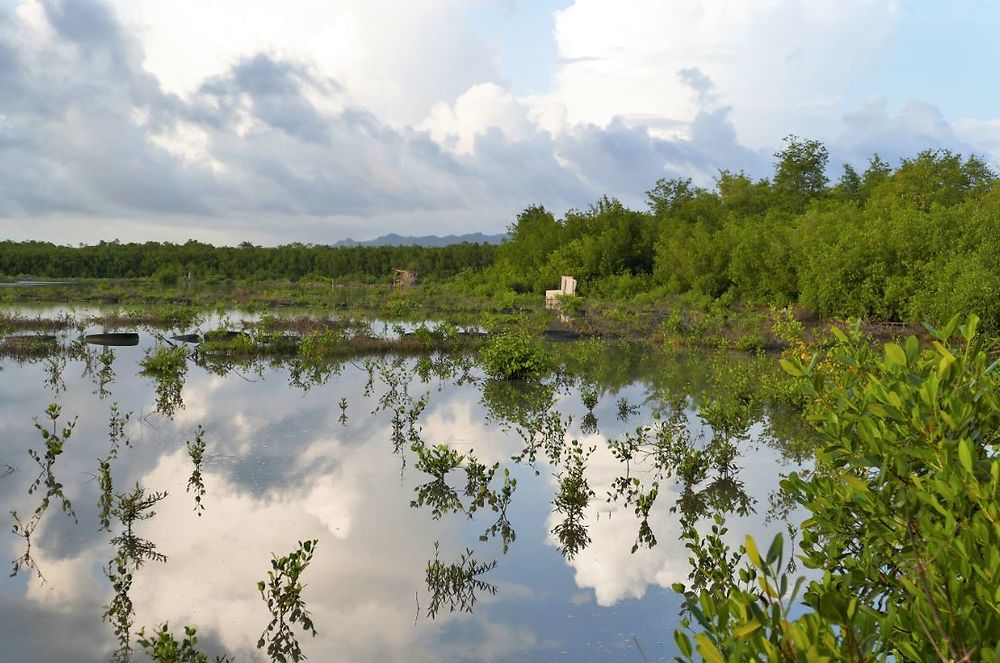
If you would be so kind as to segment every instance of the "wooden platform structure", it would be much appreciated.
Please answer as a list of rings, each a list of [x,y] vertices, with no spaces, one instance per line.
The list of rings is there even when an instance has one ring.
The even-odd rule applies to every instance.
[[[417,272],[413,271],[395,268],[394,270],[395,274],[394,284],[394,288],[399,289],[404,289],[416,285],[417,281]]]

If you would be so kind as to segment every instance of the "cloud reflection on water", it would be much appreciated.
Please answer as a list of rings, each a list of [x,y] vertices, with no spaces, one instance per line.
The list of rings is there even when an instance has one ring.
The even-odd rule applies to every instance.
[[[82,520],[78,528],[58,513],[49,513],[39,530],[34,554],[48,581],[13,579],[0,593],[2,611],[20,616],[3,622],[0,633],[41,628],[34,641],[39,647],[49,629],[85,645],[87,652],[112,649],[111,631],[99,618],[111,592],[101,570],[113,554],[103,537],[89,532],[98,487],[86,477],[104,452],[107,406],[116,399],[139,414],[130,429],[138,448],[124,451],[112,469],[117,491],[136,484],[170,493],[153,520],[140,524],[140,532],[169,557],[166,564],[148,563],[137,573],[133,593],[137,626],[195,624],[206,641],[247,661],[259,657],[254,645],[269,616],[253,585],[269,568],[270,553],[288,553],[299,539],[319,538],[316,557],[306,574],[306,598],[320,636],[303,639],[304,650],[315,660],[530,660],[569,648],[585,631],[598,632],[600,622],[650,619],[640,600],[651,587],[666,587],[687,575],[687,552],[679,543],[677,517],[667,511],[677,492],[664,486],[651,522],[661,544],[630,554],[639,521],[630,509],[603,500],[612,481],[622,470],[604,442],[634,425],[615,422],[609,395],[597,410],[603,433],[582,437],[576,427],[567,434],[597,447],[586,468],[595,495],[586,512],[592,544],[569,562],[559,560],[563,575],[519,581],[520,565],[550,558],[558,546],[550,532],[558,520],[551,510],[553,469],[541,461],[533,468],[517,468],[518,538],[511,553],[488,579],[500,588],[496,596],[483,595],[474,614],[440,614],[436,621],[426,620],[425,566],[439,540],[443,559],[456,559],[466,546],[482,552],[485,562],[500,556],[495,543],[477,541],[490,514],[470,525],[462,514],[433,521],[428,510],[412,510],[413,487],[426,479],[393,455],[387,416],[370,417],[375,401],[360,398],[366,374],[350,365],[339,378],[305,392],[289,388],[285,369],[265,371],[263,378],[218,377],[191,366],[183,390],[185,406],[171,421],[150,413],[154,406],[153,383],[131,369],[136,357],[120,356],[112,396],[101,403],[73,363],[66,374],[65,413],[81,413],[80,425],[59,467]],[[466,455],[472,448],[481,462],[506,464],[521,449],[521,438],[489,421],[477,387],[432,384],[411,384],[411,395],[430,392],[430,404],[418,422],[427,444],[447,443]],[[39,390],[33,400],[17,375],[40,386],[39,367],[7,365],[0,389],[0,421],[11,421],[16,455],[35,442],[27,417],[42,410],[50,395]],[[184,490],[192,467],[183,446],[199,423],[206,428],[204,516],[195,517],[193,496]],[[774,480],[758,468],[775,466],[768,453],[743,463],[756,479]],[[676,615],[661,614],[646,642],[668,636]],[[349,399],[349,424],[341,427],[337,403],[344,394]],[[579,611],[576,624],[564,624],[561,611]],[[71,652],[52,652],[50,660],[79,660]],[[580,409],[573,399],[562,399],[561,409]],[[4,485],[0,498],[21,499]],[[18,542],[8,537],[12,557]],[[529,616],[550,612],[542,621]]]

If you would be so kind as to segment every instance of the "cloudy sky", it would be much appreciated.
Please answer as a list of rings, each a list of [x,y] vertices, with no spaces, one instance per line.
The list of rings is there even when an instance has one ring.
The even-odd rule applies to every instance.
[[[559,213],[609,194],[638,207],[658,177],[686,176],[708,186],[721,167],[766,177],[784,135],[822,139],[830,148],[835,169],[845,160],[862,166],[873,151],[894,162],[928,147],[978,153],[1000,164],[1000,78],[990,46],[1000,23],[1000,3],[989,0],[582,0],[283,0],[0,0],[0,226],[3,238],[92,243],[102,239],[280,243],[366,239],[390,232],[405,234],[500,232],[523,207],[540,202]]]

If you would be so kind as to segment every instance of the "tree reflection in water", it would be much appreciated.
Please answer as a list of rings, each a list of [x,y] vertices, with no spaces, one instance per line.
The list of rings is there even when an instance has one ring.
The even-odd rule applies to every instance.
[[[98,461],[99,465],[97,477],[100,489],[98,508],[99,509],[100,530],[110,531],[110,518],[113,500],[113,482],[111,472],[111,463],[118,457],[118,453],[121,446],[130,447],[131,443],[125,429],[131,417],[131,411],[122,415],[119,410],[117,401],[110,406],[108,427],[109,451],[105,458]]]
[[[178,347],[161,345],[149,351],[140,363],[143,375],[154,378],[156,387],[156,395],[155,406],[157,412],[168,418],[172,418],[175,412],[184,407],[182,392],[188,368],[189,352],[183,347]]]
[[[564,517],[552,530],[560,544],[560,550],[567,559],[572,559],[591,542],[584,512],[595,493],[591,490],[585,475],[586,461],[596,447],[591,447],[584,451],[579,441],[574,439],[570,442],[565,465],[563,471],[556,474],[558,481],[558,490],[553,501],[555,511]]]

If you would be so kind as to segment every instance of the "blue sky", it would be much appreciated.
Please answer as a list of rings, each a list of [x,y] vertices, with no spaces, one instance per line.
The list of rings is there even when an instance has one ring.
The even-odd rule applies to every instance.
[[[991,48],[1000,19],[1000,3],[983,1],[877,0],[421,0],[287,0],[281,3],[247,0],[0,0],[0,226],[10,238],[92,242],[103,239],[282,243],[368,238],[387,233],[499,232],[526,206],[541,203],[558,212],[585,206],[606,193],[641,208],[645,193],[660,177],[689,177],[707,187],[722,168],[767,177],[784,135],[822,139],[830,148],[832,171],[846,161],[862,166],[874,151],[893,163],[925,148],[975,152],[1000,165],[1000,86]]]
[[[504,77],[509,81],[512,93],[519,95],[543,94],[552,88],[558,52],[555,41],[555,28],[554,13],[572,4],[567,0],[495,0],[491,2],[475,5],[468,11],[467,20],[470,28],[485,41],[496,45],[499,51],[499,64]]]
[[[900,25],[886,43],[884,56],[874,61],[870,70],[860,77],[851,92],[851,101],[859,103],[870,94],[878,94],[894,100],[897,107],[909,99],[920,99],[935,103],[948,117],[987,119],[1000,116],[1000,72],[995,65],[997,36],[1000,29],[1000,3],[985,0],[911,1],[903,3]]]

